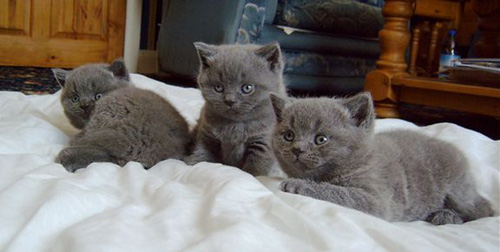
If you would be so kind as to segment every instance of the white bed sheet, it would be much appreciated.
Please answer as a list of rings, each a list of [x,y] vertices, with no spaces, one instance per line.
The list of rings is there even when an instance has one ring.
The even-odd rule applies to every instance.
[[[68,172],[60,165],[53,162],[55,157],[77,131],[68,124],[59,102],[59,92],[52,95],[27,96],[14,92],[0,92],[0,251],[90,251],[274,251],[426,251],[500,251],[500,216],[486,218],[460,225],[433,226],[424,222],[390,223],[348,208],[302,196],[284,193],[277,190],[280,178],[262,177],[255,178],[236,168],[212,163],[205,163],[189,166],[178,160],[166,160],[145,171],[139,163],[131,162],[123,167],[108,163],[95,163],[73,174]],[[497,215],[500,209],[500,141],[494,141],[476,132],[451,124],[438,124],[426,127],[419,127],[401,120],[376,120],[376,131],[404,128],[418,131],[453,143],[466,153],[478,183],[478,190],[494,204]],[[204,101],[198,90],[170,86],[134,73],[132,79],[136,86],[155,91],[172,102],[192,126]]]

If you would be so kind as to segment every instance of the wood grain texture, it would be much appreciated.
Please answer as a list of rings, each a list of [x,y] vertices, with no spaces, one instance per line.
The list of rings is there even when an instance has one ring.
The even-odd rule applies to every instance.
[[[74,1],[60,0],[52,0],[51,11],[52,15],[50,16],[51,20],[51,38],[58,38],[82,39],[95,40],[106,40],[108,32],[107,30],[108,10],[108,1],[86,1],[78,0]]]
[[[421,32],[421,25],[417,24],[413,29],[412,34],[412,38],[410,56],[410,63],[408,68],[408,72],[413,76],[417,76],[416,68],[416,64],[419,47]]]
[[[419,48],[420,54],[416,55],[416,64],[415,68],[417,75],[428,76],[435,76],[439,69],[439,55],[443,48],[445,39],[449,29],[458,29],[463,15],[464,2],[457,0],[416,0],[416,6],[414,16],[412,20],[413,27],[417,27],[421,24],[429,25],[429,31],[426,30],[420,34],[422,43]]]
[[[433,19],[453,21],[457,19],[457,13],[459,13],[460,7],[460,1],[442,0],[437,1],[435,0],[417,0],[415,10],[415,14],[419,16]]]
[[[0,0],[0,35],[10,35],[29,36],[31,27],[30,20],[30,14],[32,9],[32,5],[30,0],[21,0],[17,1],[7,0]]]
[[[0,65],[24,66],[59,67],[75,67],[83,64],[97,62],[110,62],[116,58],[123,56],[126,0],[9,0],[0,0]],[[6,22],[3,13],[8,13],[9,17]]]
[[[408,87],[402,89],[400,92],[400,102],[405,103],[429,106],[437,108],[451,109],[453,110],[495,117],[500,117],[500,99],[492,97],[488,97],[444,91],[423,89]]]
[[[441,81],[435,78],[421,78],[412,76],[407,72],[404,57],[405,50],[409,43],[408,32],[406,28],[411,15],[411,1],[395,0],[387,0],[384,9],[385,26],[380,33],[380,40],[382,53],[377,64],[378,69],[371,72],[366,76],[365,89],[371,93],[374,100],[378,117],[400,117],[399,104],[405,103],[429,106],[455,110],[496,117],[500,117],[500,87],[488,87],[447,82]],[[432,54],[432,48],[436,54],[438,52],[432,45],[437,43],[437,35],[439,28],[439,22],[434,22],[432,27],[431,50],[428,54]],[[418,45],[422,26],[417,26],[417,30],[414,34],[413,45]],[[411,69],[414,74],[415,56],[411,56]],[[491,25],[482,28],[489,29],[496,26],[499,22]],[[418,52],[417,48],[412,48],[412,55]],[[431,9],[437,7],[434,5],[429,7]],[[484,13],[497,13],[493,11]],[[479,16],[484,15],[478,12]],[[476,4],[481,0],[477,0]]]
[[[376,63],[378,68],[372,71],[366,76],[365,83],[365,90],[371,92],[373,98],[376,103],[377,116],[385,117],[398,117],[398,89],[392,87],[391,82],[392,78],[396,76],[410,76],[406,71],[407,67],[405,60],[405,53],[410,40],[410,33],[408,27],[408,23],[413,13],[412,4],[414,0],[386,0],[383,9],[383,13],[385,22],[383,28],[379,33],[379,37],[381,52],[379,59]]]
[[[406,78],[393,78],[393,85],[414,88],[430,90],[448,92],[459,94],[472,95],[476,96],[489,97],[497,99],[500,99],[500,92],[500,88],[495,88],[491,87],[468,85],[459,83],[455,83],[450,81],[441,81],[437,79],[433,78],[410,77]],[[500,106],[500,100],[499,101],[498,101]]]
[[[439,59],[441,46],[438,45],[439,39],[442,32],[444,26],[442,22],[440,21],[435,21],[432,26],[429,49],[426,67],[426,69],[428,73],[433,73],[434,69],[438,69],[438,65],[434,66],[435,62],[437,65],[437,62],[438,57]]]
[[[109,0],[109,18],[107,23],[108,27],[109,35],[107,42],[107,55],[105,61],[110,62],[119,57],[123,57],[124,51],[125,24],[126,6],[126,0]],[[141,36],[138,33],[137,36]]]

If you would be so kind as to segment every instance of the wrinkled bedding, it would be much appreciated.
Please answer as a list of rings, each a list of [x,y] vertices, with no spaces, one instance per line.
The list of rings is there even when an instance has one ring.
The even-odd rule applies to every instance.
[[[146,171],[139,163],[131,162],[122,167],[109,163],[95,163],[74,173],[67,172],[61,165],[54,163],[54,158],[77,131],[66,120],[59,102],[59,94],[25,96],[19,92],[0,92],[0,251],[49,251],[53,252],[84,251],[94,252],[99,251],[273,251],[296,252],[313,251],[487,251],[500,252],[500,141],[494,141],[478,133],[453,124],[444,123],[421,127],[402,120],[390,119],[376,120],[376,132],[403,128],[417,131],[453,143],[467,155],[481,194],[493,203],[497,216],[474,221],[461,225],[433,226],[425,222],[391,223],[342,206],[301,196],[281,192],[277,189],[281,177],[254,177],[233,167],[203,162],[191,167],[178,160],[164,160]],[[168,85],[133,73],[132,80],[137,87],[153,90],[169,100],[193,127],[203,103],[199,90]]]

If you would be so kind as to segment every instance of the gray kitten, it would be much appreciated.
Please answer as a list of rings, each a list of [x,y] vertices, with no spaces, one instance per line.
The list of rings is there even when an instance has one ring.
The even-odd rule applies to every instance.
[[[192,155],[185,160],[189,164],[194,164],[202,161],[217,162],[237,167],[256,176],[267,174],[275,161],[270,145],[270,141],[275,121],[275,117],[269,96],[271,92],[287,95],[282,79],[283,64],[279,45],[275,43],[262,46],[252,45],[209,45],[199,42],[194,44],[197,50],[200,60],[200,68],[198,78],[199,87],[206,102],[202,109],[195,133],[196,144]]]
[[[70,71],[59,69],[52,69],[57,81],[62,86],[62,92],[60,98],[65,114],[73,126],[81,130],[89,119],[95,105],[95,102],[104,95],[116,89],[129,86],[129,74],[122,60],[117,58],[111,65],[105,64],[89,64],[81,66]]]
[[[70,141],[69,146],[61,151],[55,161],[61,163],[67,170],[72,172],[78,169],[83,168],[94,162],[111,162],[122,165],[130,161],[140,162],[147,169],[162,160],[169,158],[182,159],[187,153],[187,147],[191,139],[189,133],[187,122],[169,102],[154,92],[133,87],[127,87],[131,85],[124,79],[117,81],[98,71],[93,71],[78,76],[82,79],[72,79],[77,83],[91,83],[95,85],[86,85],[85,90],[89,93],[98,93],[102,91],[92,91],[91,86],[96,90],[101,90],[101,85],[107,86],[114,85],[122,87],[109,92],[96,101],[93,110],[88,119],[84,124],[83,130]],[[82,97],[78,92],[74,94]]]
[[[283,191],[312,197],[359,210],[390,221],[403,221],[426,220],[437,225],[451,223],[459,223],[493,215],[493,211],[489,203],[476,192],[475,183],[469,172],[466,158],[457,148],[448,143],[414,132],[402,130],[374,134],[374,110],[370,93],[363,93],[348,99],[312,98],[290,101],[271,95],[278,121],[273,138],[273,149],[282,169],[291,178],[282,182],[280,186]]]

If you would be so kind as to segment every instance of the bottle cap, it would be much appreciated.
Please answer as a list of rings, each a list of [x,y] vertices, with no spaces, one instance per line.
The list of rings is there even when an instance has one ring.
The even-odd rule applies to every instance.
[[[452,30],[449,30],[448,34],[451,36],[456,36],[457,32],[458,31],[454,29],[450,29]]]

